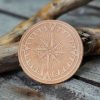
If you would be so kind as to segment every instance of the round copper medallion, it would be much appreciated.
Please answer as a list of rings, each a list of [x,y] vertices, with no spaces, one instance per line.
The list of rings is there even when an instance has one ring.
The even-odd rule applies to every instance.
[[[28,76],[37,81],[46,84],[53,84],[58,83],[64,81],[68,79],[76,72],[79,67],[82,60],[83,53],[83,49],[82,42],[77,32],[73,27],[66,23],[61,21],[55,20],[45,20],[47,21],[42,21],[34,25],[22,36],[18,53],[19,61],[22,67],[22,68]]]

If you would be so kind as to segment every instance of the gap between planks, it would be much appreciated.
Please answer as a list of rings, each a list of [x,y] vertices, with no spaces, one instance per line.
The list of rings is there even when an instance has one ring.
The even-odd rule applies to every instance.
[[[12,12],[0,9],[0,13],[14,17],[21,19],[26,20],[29,18],[27,17],[13,13]]]

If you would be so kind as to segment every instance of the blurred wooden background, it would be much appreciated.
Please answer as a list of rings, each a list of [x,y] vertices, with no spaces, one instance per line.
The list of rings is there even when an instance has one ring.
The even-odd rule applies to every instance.
[[[92,57],[84,58],[84,59],[83,63],[77,73],[69,80],[63,83],[54,86],[42,85],[36,82],[31,80],[27,75],[22,72],[24,71],[16,71],[7,73],[0,75],[0,100],[100,100],[100,56],[94,56],[96,57]],[[2,35],[9,31],[15,26],[22,21],[27,19],[37,11],[44,5],[50,1],[52,0],[0,0],[0,35]],[[99,27],[100,29],[100,0],[96,0],[83,7],[79,8],[64,15],[59,18],[59,20],[62,20],[67,22],[76,27],[84,26],[85,27]],[[15,91],[17,87],[20,87],[28,89],[30,89],[31,88],[41,92],[43,96],[37,97],[39,96],[30,95],[26,94],[28,93],[27,91],[25,95],[23,92]],[[11,87],[13,86],[14,88],[12,89]]]

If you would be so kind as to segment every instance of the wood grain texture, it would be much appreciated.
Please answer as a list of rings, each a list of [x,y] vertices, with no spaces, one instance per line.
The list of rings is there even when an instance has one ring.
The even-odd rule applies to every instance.
[[[18,45],[16,45],[16,43],[15,44],[8,45],[7,46],[6,45],[2,48],[2,46],[1,46],[1,51],[3,51],[1,52],[1,56],[0,56],[2,59],[0,59],[1,62],[1,65],[0,66],[1,66],[1,70],[0,73],[4,72],[4,71],[13,70],[13,69],[17,69],[19,65],[19,63],[18,63],[17,55],[16,54],[17,52]],[[80,73],[83,73],[82,75],[81,74],[78,74],[79,76],[82,76],[82,77],[87,78],[88,77],[88,79],[92,80],[97,82],[99,82],[99,79],[100,79],[99,77],[99,75],[97,75],[94,73],[94,74],[90,74],[91,72],[90,73],[88,72],[89,74],[88,75],[85,73],[84,75],[84,72],[82,71],[82,72],[80,71],[81,69],[79,70]],[[15,50],[11,48],[15,48],[13,47],[15,45],[15,47],[16,49]],[[14,50],[15,54],[14,55],[12,54],[13,51]],[[6,66],[5,70],[4,67],[2,67],[2,66]],[[15,60],[11,60],[13,57]],[[90,77],[90,76],[94,76],[94,78]],[[7,54],[8,56],[5,55],[4,57],[4,54]],[[88,69],[88,66],[85,67]],[[4,63],[3,62],[2,59],[4,60]],[[99,73],[99,71],[95,71]],[[13,20],[12,17],[11,20]],[[12,52],[10,53],[10,51]],[[6,50],[5,50],[6,47]],[[9,61],[8,58],[9,58]],[[91,69],[92,70],[92,68]],[[15,20],[14,20],[15,21]],[[14,22],[15,23],[15,22]],[[2,53],[3,52],[3,53]],[[16,55],[16,56],[15,55]],[[9,56],[10,56],[10,57]],[[15,57],[15,58],[14,57]],[[6,58],[6,59],[5,59]],[[99,64],[98,64],[99,65]],[[86,75],[85,74],[86,74]],[[95,75],[94,74],[95,74]],[[89,77],[88,76],[89,76]]]
[[[0,52],[1,50],[0,55],[0,66],[2,70],[1,69],[0,73],[10,70],[9,71],[17,68],[16,66],[20,66],[19,65],[18,59],[17,55],[18,56],[17,54],[18,50],[18,46],[19,42],[16,42],[14,43],[2,45],[0,47]],[[93,55],[95,55],[100,54],[100,44],[99,46],[100,42],[100,36],[97,36],[97,34],[100,34],[100,33],[95,33],[97,32],[93,31],[94,29],[89,28],[91,29],[83,28],[85,29],[80,28],[78,29],[77,30],[82,40],[84,49],[84,56]],[[16,65],[15,67],[13,66],[14,64]],[[1,66],[6,66],[6,68],[4,67]],[[10,67],[8,66],[11,65]]]
[[[42,7],[46,4],[52,0],[42,0],[44,1],[40,0],[0,0],[0,9],[1,9],[8,12],[14,13],[18,15],[23,15],[21,16],[29,17],[33,15],[33,11],[34,13],[37,12],[40,8],[41,10],[41,6]]]
[[[72,78],[72,79],[63,83],[56,85],[51,85],[47,86],[49,85],[44,85],[37,83],[34,81],[33,81],[22,72],[19,72],[11,75],[5,76],[1,79],[0,80],[0,86],[1,84],[0,91],[0,99],[3,100],[3,99],[6,100],[16,100],[14,99],[19,100],[17,99],[24,100],[22,99],[27,100],[27,99],[30,100],[37,100],[40,99],[38,100],[100,100],[100,88],[94,86]],[[41,93],[39,94],[42,95],[38,97],[38,95],[37,94],[33,96],[34,90]],[[27,95],[27,93],[31,94],[32,95]],[[16,86],[13,88],[11,87]],[[24,89],[25,91],[22,90]],[[33,88],[33,93],[32,91]],[[21,92],[16,92],[19,91]],[[37,98],[38,98],[38,99],[35,99]],[[19,88],[16,88],[17,87]]]
[[[14,17],[5,15],[5,14],[0,13],[0,36],[5,34],[7,32],[11,30],[12,28],[13,27],[14,27],[22,21],[22,19],[18,19]]]
[[[36,0],[32,1],[34,0],[27,0],[29,1],[25,0],[16,0],[18,1],[14,0],[0,0],[0,9],[4,10],[5,11],[14,13],[18,15],[23,15],[21,16],[29,17],[33,15],[33,12],[36,12],[42,7],[46,4],[52,0],[42,0],[44,1]],[[90,3],[89,4],[89,5],[94,6],[95,6],[95,5],[99,7],[100,5],[99,4],[99,0],[95,0]],[[85,10],[85,12],[88,12],[88,10]],[[95,13],[94,11],[93,13]],[[23,5],[25,6],[22,6]]]
[[[0,51],[1,49],[0,56],[0,73],[7,71],[14,70],[16,70],[20,68],[19,65],[17,53],[18,47],[18,43],[13,43],[15,44],[12,44],[8,45],[10,44],[6,45],[0,46]]]
[[[41,0],[34,0],[34,2],[33,4],[33,0],[28,0],[30,1],[24,0],[25,1],[21,0],[20,3],[18,0],[16,3],[16,0],[13,0],[13,2],[5,0],[1,0],[0,3],[0,12],[4,14],[9,15],[13,17],[16,17],[17,19],[21,18],[22,20],[22,18],[26,19],[30,17],[31,15],[32,17],[33,12],[35,13],[37,11],[43,6],[49,2],[49,0],[39,1]],[[99,15],[100,17],[99,10],[93,9],[86,6],[82,6],[84,7],[81,7],[70,12],[71,13],[64,14],[62,17],[61,15],[59,19],[62,20],[66,21],[72,25],[80,27],[78,26],[84,26],[91,27],[91,26],[93,27],[100,26]],[[95,4],[95,1],[92,1],[92,5],[94,5]],[[24,7],[20,5],[25,5],[24,9],[22,8]],[[97,1],[96,3],[99,4]],[[1,32],[4,33],[6,32]],[[14,5],[16,6],[13,6]]]
[[[84,58],[85,62],[83,64],[77,72],[76,75],[78,75],[80,77],[84,78],[88,80],[93,81],[98,83],[99,86],[100,84],[100,56],[96,56],[92,57]],[[92,82],[91,81],[91,83],[92,83]]]
[[[12,45],[15,47],[15,46],[14,45],[16,44],[12,44],[11,45],[10,47],[10,43],[13,43],[19,41],[23,33],[31,26],[35,23],[39,21],[39,20],[52,19],[57,17],[64,13],[69,11],[73,9],[81,6],[84,5],[90,1],[92,0],[81,1],[83,0],[72,0],[71,2],[63,0],[55,0],[49,3],[45,6],[38,12],[36,14],[26,21],[23,22],[17,26],[10,32],[9,32],[5,35],[0,38],[0,47],[1,51],[3,51],[3,53],[1,52],[1,63],[5,58],[6,60],[6,57],[4,57],[4,54],[8,54],[7,55],[7,60],[9,55],[9,60],[11,56],[12,59],[12,55],[13,57],[14,55],[16,60],[17,58],[16,54],[18,47],[17,45],[16,47],[17,48],[16,51],[13,51],[12,47],[13,49]],[[10,63],[12,67],[14,63],[16,64],[17,65],[19,64],[17,63],[18,64],[15,63],[16,61],[11,60],[13,61]],[[4,62],[0,64],[2,65],[0,66],[4,66]],[[5,64],[10,65],[7,63],[5,60]],[[2,68],[1,72],[5,71]],[[5,49],[6,46],[6,51],[1,49]],[[15,55],[11,53],[14,52],[15,52]],[[11,67],[10,68],[10,69],[12,68],[13,70],[14,68],[14,66],[13,68]],[[5,68],[8,70],[9,68]],[[16,66],[15,68],[16,69]]]
[[[33,81],[22,72],[16,73],[11,74],[11,73],[12,72],[8,73],[12,75],[7,75],[9,74],[2,76],[0,74],[0,100],[15,100],[13,99],[20,100],[40,100],[76,100],[100,100],[100,88],[89,84],[81,81],[82,80],[72,79],[64,83],[55,86],[48,86],[40,85],[40,84]],[[99,67],[100,57],[98,56],[94,57],[89,57],[88,61],[85,57],[86,60],[80,68],[78,72],[77,71],[77,75],[86,79],[92,80],[96,82],[100,82],[100,74],[99,76],[100,70],[100,65]],[[25,9],[18,10],[17,8],[18,5],[20,5],[19,6],[18,8],[21,8],[22,4],[24,5],[23,2],[27,2],[27,0],[9,0],[0,0],[0,2],[2,1],[3,3],[3,7],[1,3],[0,3],[2,7],[3,9],[4,5],[8,11],[9,10],[14,13],[15,11],[15,13],[25,15],[21,11]],[[11,85],[21,87],[26,89],[26,88],[30,89],[31,88],[41,91],[43,91],[43,98],[38,98],[37,96],[25,95],[23,92],[20,94],[17,92],[9,88]],[[11,28],[14,24],[14,27],[17,23],[17,19],[18,20],[20,19],[14,18],[15,19],[11,18],[9,19],[9,16],[6,15],[4,19],[0,20],[3,24],[0,23],[3,34],[4,33],[9,30],[9,26]],[[30,16],[34,9],[32,8],[33,9],[29,15],[28,13],[31,8],[27,6],[24,7],[26,8],[25,11],[27,8],[27,13],[25,13],[28,17],[28,15]],[[82,24],[80,16],[79,15],[80,21],[79,23],[83,25],[88,25],[86,24]],[[33,0],[32,1],[27,3],[30,5],[33,5],[33,4],[32,4]],[[14,5],[15,5],[16,7],[13,10],[12,7]],[[10,22],[9,21],[13,23],[9,23],[5,24],[5,22]],[[7,48],[11,47],[10,45],[8,46],[5,47]],[[37,6],[36,10],[41,6]],[[22,2],[21,5],[18,3],[21,2]],[[66,17],[65,15],[65,20],[67,20]],[[34,4],[35,5],[36,4],[34,0]],[[12,3],[12,2],[16,2],[13,4]],[[73,25],[77,24],[77,20],[76,23]],[[43,3],[44,4],[43,0],[43,1],[41,0]],[[7,6],[8,4],[9,6],[9,7]],[[1,14],[0,18],[2,16]],[[70,20],[69,17],[68,20]],[[72,20],[71,24],[73,22]],[[6,26],[7,30],[5,28]],[[10,1],[10,3],[8,2]],[[39,4],[38,2],[37,4]],[[7,9],[8,7],[9,9]],[[6,20],[7,18],[8,20]],[[40,0],[39,1],[40,3]],[[18,4],[16,5],[15,4]],[[95,22],[95,19],[94,20]]]
[[[66,0],[53,0],[53,1],[49,3],[42,8],[34,15],[26,21],[23,22],[18,25],[13,29],[5,35],[1,37],[0,38],[0,45],[7,44],[7,43],[16,42],[16,38],[17,39],[18,39],[17,41],[21,39],[18,37],[21,37],[26,30],[34,24],[39,21],[44,20],[50,19],[54,19],[58,17],[67,12],[79,7],[84,5],[93,0],[83,0],[85,1],[81,0],[70,0],[72,1]]]

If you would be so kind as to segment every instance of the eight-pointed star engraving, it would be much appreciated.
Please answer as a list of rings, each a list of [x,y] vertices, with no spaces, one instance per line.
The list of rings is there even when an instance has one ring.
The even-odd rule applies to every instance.
[[[70,78],[76,71],[78,69],[82,59],[83,50],[82,45],[82,43],[78,34],[73,27],[63,22],[56,20],[47,20],[49,21],[45,21],[38,23],[30,28],[26,33],[28,34],[23,35],[20,46],[18,54],[20,63],[24,71],[33,79],[40,82],[48,84],[52,84],[61,82]]]
[[[54,42],[55,42],[53,37],[54,33],[50,32],[52,33],[49,33],[48,43],[47,44],[44,40],[40,39],[39,39],[43,44],[41,48],[41,46],[37,48],[33,49],[32,49],[35,54],[39,56],[40,60],[44,59],[45,57],[46,59],[47,67],[48,69],[51,64],[49,63],[51,63],[50,60],[55,59],[56,62],[59,62],[58,58],[57,60],[57,55],[60,55],[61,53],[61,55],[65,53],[61,50],[63,50],[63,47],[60,42],[59,42],[55,44]],[[36,36],[38,37],[37,34]],[[42,52],[42,57],[41,55]],[[59,48],[60,46],[60,50]]]

